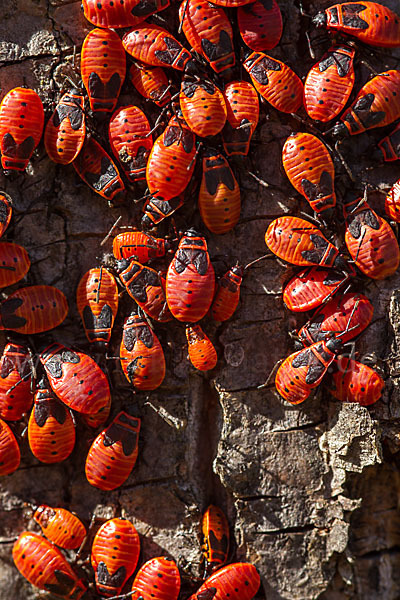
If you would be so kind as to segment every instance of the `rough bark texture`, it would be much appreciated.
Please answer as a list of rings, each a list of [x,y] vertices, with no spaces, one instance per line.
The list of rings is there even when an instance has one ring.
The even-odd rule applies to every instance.
[[[219,366],[209,374],[195,373],[186,360],[184,328],[176,324],[156,328],[166,351],[168,374],[162,388],[148,395],[130,393],[116,363],[103,360],[113,385],[113,413],[134,403],[143,418],[139,461],[128,481],[114,493],[104,493],[89,486],[84,475],[84,460],[94,434],[78,423],[78,440],[72,456],[63,464],[48,467],[39,463],[30,453],[26,439],[21,441],[22,459],[20,470],[0,482],[0,599],[35,597],[35,591],[17,572],[11,560],[12,539],[24,529],[35,527],[27,515],[26,502],[65,506],[88,522],[93,514],[111,516],[116,512],[132,520],[141,535],[143,561],[162,554],[172,555],[186,575],[181,598],[185,598],[195,587],[188,576],[199,576],[200,552],[198,526],[200,514],[210,502],[219,503],[227,512],[233,535],[232,558],[255,563],[261,574],[267,600],[399,599],[400,519],[398,510],[400,430],[399,376],[400,314],[399,274],[386,281],[360,285],[375,306],[374,322],[355,347],[362,357],[372,352],[387,382],[384,398],[371,408],[339,404],[324,389],[299,408],[284,403],[270,388],[258,390],[277,360],[293,351],[288,333],[301,321],[283,309],[280,293],[284,269],[274,260],[264,260],[246,273],[239,309],[231,320],[219,326],[209,322],[205,328],[218,347]],[[119,214],[130,225],[138,211],[132,200],[141,196],[142,190],[132,190],[125,206],[110,210],[103,199],[78,182],[73,167],[57,166],[48,159],[42,143],[35,153],[26,174],[8,180],[0,173],[0,187],[12,196],[16,210],[8,237],[28,248],[33,264],[25,281],[55,285],[67,293],[71,311],[61,327],[33,342],[53,339],[88,350],[75,303],[75,288],[83,273],[97,264],[106,249],[99,244]],[[2,8],[0,28],[0,95],[23,83],[39,92],[49,116],[66,73],[77,82],[79,70],[73,65],[74,45],[78,63],[80,45],[90,27],[81,13],[79,0],[8,0]],[[240,221],[234,231],[220,237],[209,235],[210,254],[219,275],[238,260],[243,264],[265,253],[264,232],[271,218],[304,208],[280,167],[280,151],[287,134],[302,127],[299,122],[264,106],[249,158],[235,163],[244,202]],[[352,169],[360,192],[367,181],[375,188],[369,197],[374,207],[383,215],[383,191],[398,178],[398,167],[376,165],[370,157],[375,144],[387,131],[379,130],[344,142],[341,148]],[[284,36],[272,55],[287,62],[303,77],[314,62],[309,56],[303,31],[309,25],[292,1],[279,0],[284,16]],[[379,71],[399,66],[400,52],[363,51],[359,52]],[[177,226],[201,225],[194,203],[177,216]],[[112,352],[118,352],[122,322],[132,304],[124,296],[114,335]],[[137,103],[153,116],[157,115],[125,84],[121,104]],[[357,66],[357,90],[369,77],[367,69]],[[331,4],[323,1],[303,4],[312,13]],[[261,186],[247,172],[252,171],[270,185]],[[400,2],[387,0],[381,3],[400,11]],[[339,192],[343,166],[337,162]],[[158,415],[147,402],[160,410]]]

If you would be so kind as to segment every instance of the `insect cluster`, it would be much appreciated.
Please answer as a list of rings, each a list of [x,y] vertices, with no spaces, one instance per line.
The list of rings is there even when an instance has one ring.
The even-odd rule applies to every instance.
[[[353,64],[357,50],[347,36],[376,47],[400,46],[399,16],[375,2],[344,2],[314,16],[313,23],[340,37],[303,80],[284,62],[265,53],[278,45],[284,24],[277,1],[219,0],[184,0],[178,10],[163,19],[170,0],[95,0],[83,0],[84,15],[94,27],[83,41],[80,65],[82,86],[74,85],[61,98],[45,127],[42,101],[34,91],[21,87],[7,92],[0,106],[1,165],[7,175],[24,171],[44,132],[44,144],[51,161],[72,166],[84,183],[114,206],[136,198],[145,202],[131,230],[112,237],[112,255],[83,275],[76,290],[76,302],[91,350],[104,356],[112,346],[121,290],[134,301],[122,327],[117,358],[132,392],[150,392],[161,386],[166,374],[166,359],[154,327],[167,328],[172,321],[185,326],[189,360],[196,369],[207,372],[217,365],[217,351],[200,323],[205,317],[220,322],[230,319],[237,307],[245,268],[236,263],[216,282],[207,242],[189,201],[195,194],[201,222],[211,234],[222,235],[232,230],[239,221],[241,206],[240,187],[231,164],[242,170],[259,117],[259,101],[289,116],[305,109],[308,119],[302,124],[313,132],[292,133],[283,146],[282,163],[291,184],[308,203],[316,219],[285,215],[271,222],[264,237],[269,250],[284,261],[303,268],[283,288],[283,303],[293,312],[317,311],[297,333],[302,348],[282,362],[274,380],[279,394],[294,405],[304,401],[321,382],[331,364],[336,364],[332,393],[341,400],[368,405],[380,399],[384,380],[369,366],[343,355],[343,346],[370,325],[374,309],[365,294],[349,291],[351,284],[365,276],[380,281],[397,271],[400,254],[394,231],[353,188],[351,181],[336,195],[334,152],[321,138],[343,139],[400,119],[400,71],[388,70],[374,76],[362,87],[346,110],[356,79]],[[29,349],[18,343],[7,344],[0,363],[0,474],[10,474],[19,466],[20,452],[12,430],[5,421],[20,421],[34,404],[27,428],[30,447],[35,457],[46,464],[65,460],[73,450],[75,438],[74,411],[90,429],[103,427],[112,413],[111,389],[105,372],[89,354],[47,340],[38,355],[43,374],[33,398],[32,383],[35,375]],[[141,419],[127,407],[97,434],[86,456],[85,471],[88,483],[104,491],[116,490],[128,479],[137,459]],[[31,583],[62,598],[81,598],[87,589],[55,544],[68,548],[53,537],[23,532],[14,547],[14,562]],[[216,526],[223,518],[214,514],[203,521],[207,579],[190,600],[252,600],[260,583],[255,567],[246,563],[227,564],[227,542]],[[140,543],[133,524],[115,518],[99,528],[91,548],[98,595],[117,596],[136,569]],[[39,335],[61,324],[69,307],[60,291],[47,285],[19,289],[0,304],[1,327],[22,334]],[[179,597],[179,572],[173,560],[154,558],[140,568],[133,583],[133,598]],[[27,251],[15,244],[0,242],[2,288],[13,284],[25,277],[30,265]],[[138,105],[117,106],[124,79],[151,105],[147,115]],[[378,145],[385,161],[400,158],[399,126]],[[399,220],[400,179],[386,197],[386,211],[391,220]],[[2,235],[11,217],[11,202],[3,193],[0,208]],[[247,54],[239,59],[234,29],[239,31]],[[346,254],[330,240],[336,236],[345,240]],[[178,232],[173,220],[182,214],[185,228]],[[316,128],[340,118],[322,134]],[[174,35],[164,26],[173,20]],[[58,517],[63,509],[49,509]],[[164,124],[161,135],[154,134]]]

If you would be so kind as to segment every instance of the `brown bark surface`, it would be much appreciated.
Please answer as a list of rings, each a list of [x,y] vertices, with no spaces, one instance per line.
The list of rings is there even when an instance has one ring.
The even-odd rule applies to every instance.
[[[245,277],[239,308],[231,320],[217,325],[207,320],[205,328],[218,349],[219,359],[216,369],[206,375],[195,371],[187,361],[184,327],[177,323],[155,327],[166,353],[167,378],[156,392],[131,394],[116,361],[100,359],[113,385],[113,415],[125,407],[135,405],[142,418],[141,442],[138,462],[127,482],[113,493],[102,492],[88,485],[84,473],[84,460],[95,434],[78,422],[76,447],[67,462],[52,466],[41,465],[30,453],[26,438],[21,439],[22,463],[17,472],[0,480],[0,599],[34,598],[37,592],[19,575],[11,560],[12,541],[24,528],[35,529],[24,502],[67,507],[88,523],[92,515],[110,517],[116,513],[132,520],[141,536],[141,562],[167,553],[179,563],[183,577],[182,600],[197,586],[190,578],[200,576],[199,517],[209,503],[217,503],[227,512],[233,537],[231,560],[251,560],[260,572],[267,600],[399,599],[400,595],[400,516],[398,511],[400,447],[399,373],[400,317],[399,274],[380,282],[361,281],[360,288],[374,304],[374,323],[355,345],[360,357],[371,354],[387,383],[383,398],[372,409],[338,402],[324,388],[302,406],[289,406],[271,389],[259,389],[276,362],[294,350],[288,333],[305,320],[285,311],[280,298],[284,267],[269,258],[250,268]],[[99,244],[120,214],[125,225],[135,224],[140,210],[134,201],[144,190],[132,188],[124,205],[114,209],[77,179],[73,166],[57,166],[49,160],[41,142],[24,174],[8,179],[0,172],[0,187],[13,197],[15,211],[8,238],[27,248],[33,263],[24,283],[57,285],[68,297],[70,312],[60,328],[31,341],[56,340],[89,352],[75,303],[75,289],[82,275],[112,249]],[[12,88],[24,84],[38,91],[49,118],[65,75],[79,81],[79,49],[90,26],[85,20],[78,0],[7,0],[1,8],[0,37],[0,99]],[[280,164],[281,147],[292,130],[304,130],[301,123],[264,105],[248,159],[232,161],[242,191],[242,219],[232,232],[222,236],[208,235],[211,258],[219,276],[238,260],[243,265],[266,252],[264,233],[269,221],[279,215],[307,210],[287,179]],[[383,215],[384,191],[399,178],[398,164],[383,166],[372,159],[372,150],[390,127],[345,141],[341,149],[355,176],[354,187],[362,192],[366,184],[371,183],[370,198],[372,206]],[[285,21],[282,42],[269,54],[288,63],[304,78],[314,62],[309,56],[304,33],[309,24],[293,1],[279,0]],[[358,53],[378,71],[399,67],[400,52],[363,49]],[[190,226],[202,227],[194,199],[175,217],[178,230]],[[131,300],[124,294],[109,355],[117,355],[123,320],[130,310]],[[158,114],[125,83],[120,104],[137,103],[154,119]],[[357,64],[356,90],[370,77],[366,66]],[[344,193],[344,167],[336,160],[338,192]],[[331,3],[323,1],[303,4],[313,14]],[[400,13],[399,1],[381,1]],[[258,184],[251,172],[267,182],[268,187]],[[169,19],[178,8],[175,3],[168,13]]]

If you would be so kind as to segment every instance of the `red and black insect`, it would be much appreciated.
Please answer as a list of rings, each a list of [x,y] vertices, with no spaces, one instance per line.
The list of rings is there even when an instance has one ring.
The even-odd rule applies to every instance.
[[[86,459],[85,470],[87,479],[91,485],[105,491],[114,490],[124,483],[134,467],[138,454],[138,442],[141,420],[133,417],[122,410],[113,420],[111,424],[96,437],[90,448]]]
[[[222,72],[233,67],[235,63],[235,56],[233,46],[233,33],[231,24],[226,14],[222,8],[214,6],[205,0],[185,0],[180,4],[179,14],[179,18],[182,23],[182,29],[191,47],[199,54],[209,62],[213,70],[217,73]]]
[[[400,249],[395,235],[389,224],[372,210],[365,200],[356,197],[345,200],[343,204],[343,210],[346,221],[345,242],[348,250],[357,267],[366,275],[373,279],[384,279],[394,274],[398,267],[400,259]]]
[[[81,279],[78,285],[76,294],[77,300],[77,307],[81,317],[85,330],[86,336],[90,342],[100,349],[107,347],[111,337],[112,329],[118,309],[118,287],[114,276],[104,267],[90,269]]]
[[[255,566],[249,563],[234,563],[226,566],[212,574],[202,585],[188,600],[223,600],[229,596],[229,600],[251,600],[255,595],[260,585],[260,577]]]
[[[370,2],[363,1],[359,2],[345,2],[341,4],[335,4],[314,16],[312,20],[313,24],[318,28],[325,27],[333,34],[345,34],[356,38],[362,42],[370,45],[382,47],[395,47],[400,45],[400,20],[399,16],[388,8],[376,2]]]
[[[235,264],[228,272],[224,274],[218,282],[215,296],[213,300],[210,312],[213,319],[220,322],[228,320],[232,316],[236,309],[239,302],[240,294],[240,288],[242,281],[244,269],[239,264]]]
[[[12,330],[24,334],[33,334],[40,333],[55,328],[63,322],[68,312],[68,306],[65,294],[53,286],[40,285],[21,288],[16,291],[0,304],[0,329]]]
[[[138,571],[132,584],[131,592],[136,592],[132,598],[137,598],[142,597],[143,599],[154,598],[154,600],[177,600],[179,595],[181,582],[178,568],[174,561],[167,557],[157,557],[151,559],[144,563]]]
[[[283,147],[282,154],[283,167],[289,180],[295,189],[306,199],[313,210],[324,217],[331,214],[336,204],[336,196],[334,188],[335,168],[329,152],[324,143],[316,136],[306,133],[295,133],[288,137]]]
[[[255,51],[264,51],[273,49],[278,44],[281,37],[283,28],[282,15],[278,3],[274,0],[261,0],[239,7],[237,12],[239,30],[242,38],[245,44]]]
[[[129,261],[125,259],[118,261],[117,268],[121,282],[125,287],[130,296],[131,296],[147,315],[156,320],[161,322],[170,321],[172,317],[166,303],[165,286],[165,280],[162,275],[153,269],[133,259]]]
[[[146,116],[137,106],[126,106],[118,109],[113,115],[110,121],[109,128],[109,139],[111,147],[115,156],[119,161],[126,175],[131,182],[139,181],[145,179],[147,162],[153,143],[150,125]]]
[[[303,95],[304,93],[303,84],[294,71],[284,63],[263,53],[259,53],[253,52],[243,63],[244,67],[249,74],[256,89],[262,97],[266,100],[276,109],[285,113],[296,113],[303,104]]]
[[[115,518],[107,521],[99,528],[93,541],[91,553],[91,563],[95,572],[96,586],[97,592],[102,596],[112,596],[119,595],[125,583],[135,570],[138,561],[140,550],[140,541],[139,536],[133,524],[128,520],[119,518]]]
[[[143,210],[144,214],[141,220],[142,228],[146,230],[153,228],[166,218],[170,216],[183,205],[184,201],[183,196],[181,195],[168,200],[164,200],[153,197],[145,203]]]
[[[0,476],[12,474],[19,466],[20,462],[20,450],[16,439],[11,429],[7,423],[0,418]]]
[[[249,150],[250,141],[259,119],[259,104],[258,95],[252,84],[245,81],[233,81],[226,85],[223,93],[226,105],[227,113],[227,119],[222,132],[224,150],[228,156],[235,155],[247,155]]]
[[[107,404],[103,407],[96,413],[92,414],[82,414],[81,416],[84,422],[90,427],[94,429],[98,428],[99,426],[104,424],[107,420],[109,416],[111,408],[111,395]]]
[[[91,109],[95,115],[102,118],[114,110],[126,72],[126,61],[124,49],[118,35],[110,29],[93,29],[86,37],[83,43],[81,54],[81,77],[88,94]]]
[[[168,31],[161,27],[153,24],[145,23],[139,25],[125,34],[122,39],[123,45],[127,53],[131,55],[134,59],[151,66],[170,67],[182,71],[192,58],[191,54]]]
[[[309,72],[304,84],[304,105],[308,115],[311,119],[323,122],[327,122],[338,116],[345,106],[349,98],[353,88],[355,79],[354,66],[353,67],[355,51],[352,47],[345,45],[338,45],[331,48],[312,68]]]
[[[189,325],[186,326],[186,334],[188,345],[188,352],[189,360],[196,369],[203,371],[207,371],[212,369],[216,366],[218,358],[217,357],[217,353],[213,344],[199,324]]]
[[[168,268],[166,283],[166,295],[169,309],[174,317],[180,321],[191,323],[196,322],[203,318],[210,308],[214,294],[215,282],[214,270],[209,257],[206,240],[193,229],[189,229],[183,236],[179,244],[178,249]]]
[[[12,214],[12,200],[10,196],[4,192],[0,190],[0,237],[2,237],[8,227],[11,220]]]
[[[134,388],[144,391],[153,390],[160,386],[165,376],[166,367],[163,349],[157,337],[142,316],[132,313],[124,322],[122,338],[120,348],[120,356],[121,366],[126,378]]]
[[[227,160],[222,154],[211,148],[204,151],[202,164],[203,168],[202,178],[198,198],[198,205],[201,217],[204,223],[209,230],[216,234],[223,234],[233,229],[239,220],[241,207],[240,189],[238,184]]]
[[[66,549],[76,549],[80,547],[86,536],[86,528],[77,516],[66,509],[62,508],[55,508],[45,505],[40,505],[34,512],[33,518],[40,526],[44,535],[52,542],[59,547]]]
[[[31,584],[40,589],[51,593],[66,600],[79,600],[85,593],[87,588],[72,569],[64,556],[59,549],[55,547],[52,543],[36,533],[26,531],[21,533],[14,545],[12,553],[14,562],[17,568],[20,572]]]
[[[130,68],[129,73],[131,82],[139,93],[145,98],[153,101],[158,107],[163,107],[171,101],[171,96],[167,76],[161,67],[152,67],[134,63]]]
[[[39,383],[35,395],[35,403],[29,419],[28,428],[28,439],[30,448],[33,454],[39,461],[49,464],[61,462],[69,457],[75,445],[75,426],[70,412],[63,403],[59,401],[49,386],[46,380],[42,379]]]
[[[153,259],[163,257],[170,248],[169,242],[163,238],[156,238],[146,233],[139,231],[131,231],[118,234],[113,240],[113,253],[116,259],[128,259],[134,256],[142,265]]]
[[[58,343],[53,343],[42,352],[39,358],[45,369],[52,389],[60,400],[70,408],[84,414],[93,415],[106,408],[110,399],[110,391],[107,377],[93,359],[81,352],[72,350]]]
[[[229,549],[229,525],[226,517],[222,509],[214,505],[210,505],[204,513],[201,520],[202,542],[201,546],[204,562],[204,576],[207,577],[213,572],[221,567],[227,562]]]
[[[0,288],[8,287],[19,281],[25,276],[29,269],[31,264],[28,254],[24,247],[14,243],[2,241],[0,244]]]
[[[33,89],[18,87],[12,90],[5,95],[0,105],[0,140],[1,164],[6,174],[12,171],[24,171],[33,152],[39,143],[42,135],[44,120],[44,111],[41,99]]]
[[[79,155],[72,163],[78,174],[89,187],[95,192],[99,194],[110,202],[117,203],[123,200],[125,193],[125,187],[115,164],[102,146],[91,137],[87,138]]]
[[[223,6],[227,8],[234,8],[248,4],[254,1],[255,0],[216,0],[216,1],[212,3],[218,6]]]
[[[400,179],[395,182],[390,190],[386,196],[385,201],[385,211],[391,220],[395,222],[400,222]]]
[[[279,367],[275,379],[275,385],[277,390],[281,397],[292,404],[298,404],[304,402],[311,394],[313,390],[319,386],[327,371],[334,361],[337,355],[343,349],[343,343],[339,337],[332,333],[330,337],[326,337],[326,339],[312,344],[288,356]]]
[[[362,133],[367,130],[377,127],[383,127],[392,123],[400,117],[400,95],[398,92],[400,84],[400,71],[396,70],[391,70],[380,74],[368,81],[361,89],[352,104],[343,114],[333,128],[333,135],[340,138],[351,135],[356,135]]]
[[[31,389],[31,381],[32,369],[30,352],[23,346],[15,343],[8,343],[4,349],[0,361],[0,417],[7,420],[14,421],[21,419],[23,415],[27,413],[31,407],[33,402],[33,395]]]
[[[114,0],[82,0],[82,9],[87,20],[97,27],[112,28],[120,28],[129,26],[133,26],[137,23],[136,19],[131,12],[140,4],[139,0],[125,0],[117,2]]]
[[[348,271],[349,267],[344,258],[339,254],[339,250],[326,239],[318,228],[308,221],[297,217],[285,216],[272,221],[267,229],[265,236],[265,242],[268,247],[275,255],[289,263],[301,266],[309,266],[316,265],[336,268],[340,270]]]
[[[373,307],[369,300],[362,294],[349,293],[342,295],[337,295],[328,302],[315,313],[311,318],[298,332],[298,337],[305,347],[306,346],[327,339],[333,333],[343,334],[340,339],[344,343],[361,333],[371,323],[373,312]],[[352,327],[348,329],[350,319]]]
[[[287,308],[295,312],[302,312],[312,310],[326,302],[348,282],[351,276],[355,275],[354,271],[347,273],[340,272],[333,269],[313,266],[299,271],[286,285],[283,290],[283,301]]]
[[[343,402],[355,402],[363,406],[368,406],[373,404],[379,400],[385,385],[383,380],[377,372],[367,365],[343,356],[336,359],[336,365],[338,369],[332,376],[333,382],[330,386],[330,392],[334,397]]]
[[[72,89],[62,96],[46,126],[44,134],[44,142],[47,153],[54,162],[62,164],[70,164],[78,155],[83,145],[86,134],[86,130],[84,108],[84,97],[77,89]]]
[[[183,119],[173,116],[169,122],[164,132],[156,140],[150,153],[146,173],[146,180],[151,195],[164,200],[169,200],[178,196],[184,191],[189,183],[194,169],[196,149],[195,144],[195,136]]]
[[[211,81],[203,78],[199,79],[185,78],[182,82],[179,98],[181,111],[186,123],[193,133],[201,137],[205,137],[217,135],[223,128],[226,121],[227,111],[225,101],[222,93]]]
[[[378,146],[383,156],[383,160],[386,162],[395,161],[400,159],[400,122],[389,135],[384,137],[378,144]]]

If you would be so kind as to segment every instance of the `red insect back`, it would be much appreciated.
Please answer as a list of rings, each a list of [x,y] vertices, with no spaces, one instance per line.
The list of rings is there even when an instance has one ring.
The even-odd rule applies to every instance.
[[[346,293],[346,294],[334,297],[316,312],[312,317],[299,331],[298,335],[304,346],[309,345],[318,341],[326,340],[332,333],[341,334],[341,341],[344,343],[357,336],[370,324],[373,314],[373,307],[369,300],[363,294]],[[348,329],[351,321],[351,328]]]
[[[95,414],[108,405],[110,397],[110,391],[108,381],[106,376],[94,360],[84,353],[72,350],[58,343],[53,343],[42,352],[39,358],[45,369],[52,389],[61,401],[70,408],[84,414]]]
[[[227,320],[232,316],[236,309],[240,298],[240,288],[243,276],[243,267],[236,265],[229,270],[218,282],[216,293],[211,308],[211,316],[216,321],[222,322]]]
[[[137,60],[151,66],[166,67],[171,67],[181,71],[192,58],[191,54],[166,30],[154,24],[144,23],[127,32],[122,39],[123,45],[127,53]]]
[[[153,259],[163,257],[169,247],[164,238],[156,238],[146,233],[139,231],[132,231],[118,234],[113,240],[113,253],[116,259],[128,259],[134,256],[142,265]]]
[[[46,505],[40,505],[34,513],[33,518],[40,526],[44,535],[52,542],[58,546],[65,549],[76,549],[80,547],[86,535],[86,528],[78,518],[71,512],[63,508],[53,508]]]
[[[252,85],[245,81],[234,81],[226,85],[223,93],[226,105],[227,113],[227,119],[222,132],[224,150],[228,156],[237,155],[247,155],[249,150],[250,141],[259,119],[259,105],[258,94]]]
[[[302,312],[315,309],[326,301],[342,287],[349,278],[349,276],[337,271],[320,267],[310,267],[302,270],[288,282],[283,291],[283,301],[287,308],[295,312]]]
[[[0,140],[1,162],[4,171],[24,171],[33,152],[39,143],[42,135],[44,120],[44,112],[42,102],[35,90],[19,87],[13,89],[5,95],[0,105]]]
[[[241,207],[240,191],[239,186],[231,169],[228,162],[223,155],[212,149],[207,149],[203,155],[203,171],[200,189],[198,199],[198,205],[201,217],[204,223],[209,230],[216,234],[223,234],[233,229],[239,220]]]
[[[166,286],[166,293],[168,305],[173,316],[180,321],[192,323],[201,320],[209,310],[214,295],[215,281],[214,270],[210,260],[205,239],[194,230],[190,229],[183,236],[179,244],[178,249],[168,268]]]
[[[81,416],[84,422],[90,427],[94,429],[98,428],[99,426],[104,424],[107,420],[109,416],[111,408],[111,395],[107,404],[103,407],[96,413],[92,414],[82,414]]]
[[[185,120],[188,126],[194,133],[200,137],[205,137],[217,135],[223,128],[225,124],[227,112],[224,97],[218,88],[210,81],[203,78],[200,80],[183,79],[181,87],[181,91],[179,96],[182,113]]]
[[[0,417],[4,419],[13,421],[21,419],[23,415],[27,413],[31,407],[33,402],[33,396],[31,390],[31,371],[32,367],[30,354],[26,348],[18,344],[10,343],[5,346],[0,362]]]
[[[339,339],[331,338],[326,341],[317,342],[303,349],[288,356],[282,363],[276,373],[275,382],[276,388],[281,397],[292,404],[298,404],[304,402],[310,395],[313,389],[319,386],[329,367],[335,359],[337,353],[343,345]]]
[[[220,568],[228,559],[229,545],[229,525],[226,517],[223,511],[218,506],[210,505],[204,513],[201,520],[202,542],[202,550],[204,561],[204,572],[206,577],[210,575],[213,571]]]
[[[63,554],[50,542],[41,536],[35,533],[26,531],[21,533],[13,547],[12,555],[15,565],[20,572],[31,584],[40,589],[67,600],[79,600],[85,593],[87,588],[72,569]]]
[[[12,474],[19,466],[20,462],[20,450],[16,439],[11,429],[7,423],[0,418],[0,476]]]
[[[324,213],[336,205],[336,196],[334,188],[335,171],[333,162],[326,146],[316,136],[306,133],[296,133],[288,137],[283,147],[282,154],[282,161],[286,174],[294,188],[305,197],[313,210],[318,213]]]
[[[355,50],[349,46],[333,46],[312,68],[309,72],[304,84],[304,105],[308,114],[311,119],[323,122],[327,122],[333,119],[343,110],[350,96],[354,85],[355,77],[353,62],[354,60]]]
[[[188,352],[189,360],[196,369],[203,371],[207,371],[212,369],[216,366],[218,358],[217,357],[217,353],[214,346],[208,337],[197,323],[196,325],[186,325],[186,334],[188,345]]]
[[[400,251],[396,237],[389,224],[372,210],[365,200],[358,198],[343,204],[344,216],[346,220],[345,242],[348,250],[358,268],[367,276],[373,279],[384,279],[394,274],[398,267],[400,259]]]
[[[256,89],[262,97],[266,100],[276,109],[282,112],[287,113],[297,112],[302,105],[304,92],[302,82],[292,69],[282,62],[265,54],[253,52],[244,62],[243,66],[249,74]]]
[[[343,137],[349,135],[356,135],[377,127],[383,127],[392,123],[400,117],[400,94],[398,94],[400,83],[400,71],[396,70],[391,70],[380,74],[369,81],[362,87],[357,96],[351,105],[343,114],[335,125],[333,132],[336,137]]]
[[[165,322],[171,320],[172,316],[166,306],[165,281],[159,273],[150,267],[141,264],[132,258],[130,261],[126,260],[121,260],[118,268],[119,272],[119,278],[129,294],[148,316],[158,321]]]
[[[335,361],[339,370],[333,374],[333,383],[330,387],[330,392],[334,397],[343,402],[356,402],[363,406],[368,406],[373,404],[379,400],[385,385],[383,380],[378,373],[368,366],[360,362],[345,357],[341,357]]]
[[[104,149],[92,138],[87,138],[79,155],[72,163],[78,174],[89,187],[95,192],[99,194],[110,202],[119,202],[123,199],[125,192],[125,187],[114,162]]]
[[[147,161],[153,144],[153,140],[150,133],[151,129],[146,115],[137,106],[130,106],[126,107],[122,107],[115,112],[112,117],[109,126],[109,138],[111,147],[115,156],[122,166],[126,175],[131,182],[139,181],[145,179]]]
[[[10,196],[4,192],[0,190],[0,237],[3,236],[11,220],[12,214],[12,201]]]
[[[275,255],[289,263],[301,266],[309,266],[316,265],[332,267],[340,269],[347,269],[347,264],[339,253],[338,249],[329,242],[322,234],[320,230],[308,221],[297,217],[285,216],[272,221],[267,229],[265,236],[265,241],[267,246]]]
[[[389,135],[384,137],[378,144],[378,146],[383,155],[383,160],[388,162],[392,161],[399,160],[400,156],[400,122]]]
[[[212,3],[218,6],[223,6],[227,8],[234,8],[248,4],[254,1],[255,0],[216,0],[216,1]]]
[[[149,560],[141,566],[137,573],[133,582],[131,591],[137,593],[132,596],[135,600],[141,597],[145,600],[177,600],[180,589],[180,577],[178,568],[174,561],[167,557],[157,557]]]
[[[388,216],[392,220],[396,222],[400,222],[400,179],[395,182],[385,198],[385,211]]]
[[[222,72],[234,66],[235,62],[235,56],[233,46],[233,36],[232,27],[226,14],[222,8],[214,6],[205,0],[189,0],[181,3],[179,11],[179,19],[183,21],[182,30],[192,48],[199,54],[209,62],[213,70],[217,73]]]
[[[313,19],[314,24],[318,27],[326,27],[334,33],[343,33],[355,37],[362,42],[371,45],[381,47],[395,47],[400,45],[400,20],[397,14],[379,3],[361,1],[363,2],[345,2],[341,4],[336,4],[328,8],[323,12],[316,15]]]
[[[69,457],[75,445],[75,428],[73,420],[69,410],[58,400],[45,381],[43,379],[38,385],[35,395],[35,403],[29,419],[28,428],[28,437],[30,449],[35,457],[40,461],[44,463],[49,464],[60,462]]]
[[[95,115],[104,116],[114,110],[126,72],[126,60],[124,50],[119,36],[113,31],[109,29],[93,29],[86,37],[83,43],[81,55],[81,77],[89,97],[90,107]]]
[[[135,570],[139,556],[140,550],[140,541],[139,536],[133,524],[125,519],[115,518],[107,521],[99,528],[93,541],[91,553],[91,563],[95,573],[97,593],[104,597],[119,595],[125,583]]]
[[[86,131],[84,107],[84,98],[76,89],[72,89],[62,96],[46,126],[44,134],[44,142],[47,153],[52,161],[62,164],[70,164],[78,155],[83,145],[86,135]]]
[[[29,269],[31,264],[28,254],[24,247],[14,243],[2,241],[0,244],[0,288],[8,287],[21,280],[25,276]]]
[[[111,424],[96,437],[89,450],[85,466],[85,471],[87,479],[91,485],[105,491],[114,490],[123,484],[129,476],[136,462],[138,454],[138,440],[141,420],[133,417],[122,411],[114,418]]]
[[[99,349],[105,348],[109,343],[115,318],[118,310],[118,287],[114,276],[107,270],[103,267],[91,269],[82,277],[78,285],[76,294],[77,302],[77,307],[81,317],[84,326],[87,339]]]
[[[133,313],[124,321],[123,334],[120,347],[120,354],[121,366],[125,376],[132,386],[142,391],[149,390],[153,390],[160,386],[165,376],[166,367],[163,349],[157,337],[147,323],[145,319]]]
[[[24,334],[33,334],[40,333],[55,328],[63,322],[68,312],[68,306],[65,294],[53,286],[28,286],[30,287],[20,288],[0,304],[0,329],[12,330]]]
[[[158,107],[163,107],[171,101],[171,94],[168,88],[168,79],[161,67],[151,67],[144,65],[132,64],[129,71],[130,79],[137,91],[145,98],[153,101]]]
[[[234,563],[226,566],[212,574],[188,600],[206,600],[209,598],[213,600],[225,600],[228,596],[230,600],[251,600],[255,595],[260,585],[260,577],[254,565],[247,563]]]
[[[253,2],[239,7],[237,16],[239,29],[242,38],[245,44],[255,51],[260,51],[271,50],[278,44],[282,34],[283,25],[281,12],[276,0],[265,0]]]
[[[114,0],[86,0],[82,0],[82,9],[87,20],[97,27],[112,28],[118,28],[132,26],[137,22],[133,16],[132,12],[139,3],[139,0],[125,0],[121,3]]]
[[[183,119],[173,116],[169,122],[165,130],[156,140],[151,151],[147,165],[146,176],[147,184],[151,195],[164,200],[169,200],[178,196],[185,190],[192,176],[195,164],[194,160],[196,152],[195,142],[196,138]]]
[[[166,218],[170,216],[184,204],[183,195],[180,195],[167,201],[157,198],[152,198],[145,203],[143,210],[144,214],[141,220],[142,228],[147,230],[153,228]]]

